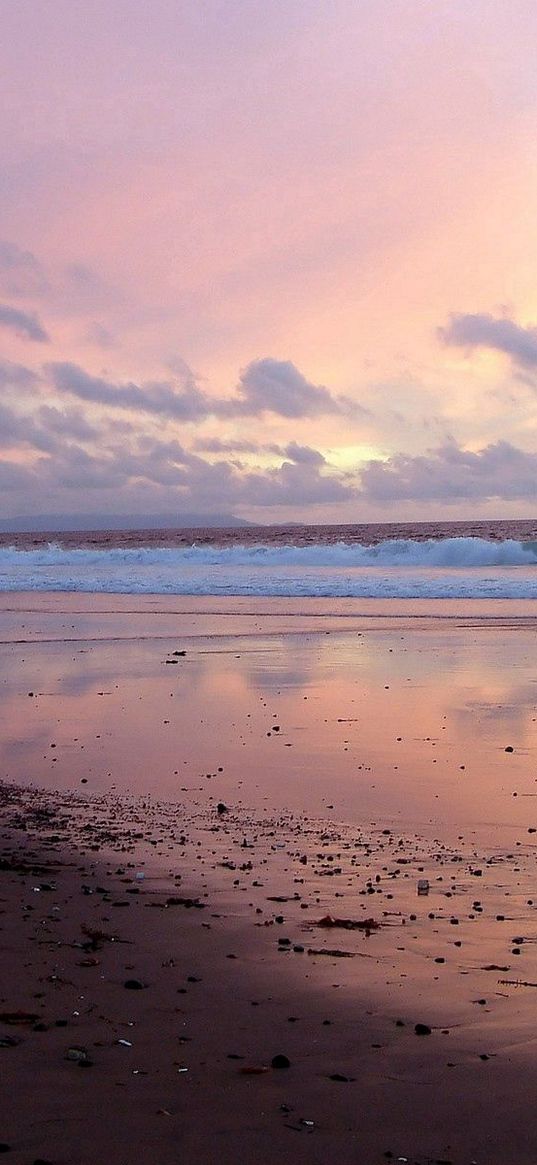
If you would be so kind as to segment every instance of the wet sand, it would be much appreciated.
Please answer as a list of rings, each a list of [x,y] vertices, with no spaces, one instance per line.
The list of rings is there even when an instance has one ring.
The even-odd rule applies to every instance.
[[[127,612],[126,601],[89,599],[19,596],[16,614],[4,616],[0,900],[0,1061],[4,1098],[0,1137],[14,1162],[83,1165],[91,1161],[230,1162],[378,1163],[392,1161],[529,1165],[537,1159],[535,1007],[537,996],[536,923],[534,627],[526,615],[491,622],[460,611],[446,624],[422,615],[351,615],[342,632],[313,611],[282,629],[283,614],[197,613]]]

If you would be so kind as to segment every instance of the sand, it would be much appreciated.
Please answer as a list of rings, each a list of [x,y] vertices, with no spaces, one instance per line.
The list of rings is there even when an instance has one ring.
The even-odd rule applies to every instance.
[[[537,1157],[535,1011],[537,995],[534,783],[533,624],[497,616],[494,622],[457,614],[452,622],[351,616],[343,631],[323,625],[319,610],[299,616],[229,613],[174,612],[109,602],[66,597],[24,603],[25,596],[5,616],[0,886],[0,1063],[3,1095],[0,1144],[12,1162],[86,1165],[90,1162],[272,1162],[368,1165],[389,1161],[533,1165]]]

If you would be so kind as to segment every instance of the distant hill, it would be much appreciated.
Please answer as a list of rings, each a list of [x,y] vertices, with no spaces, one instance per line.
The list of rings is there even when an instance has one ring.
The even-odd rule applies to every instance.
[[[86,531],[185,528],[216,527],[244,527],[250,524],[230,514],[204,514],[194,513],[172,514],[128,514],[124,515],[99,513],[95,514],[74,514],[46,514],[31,516],[18,516],[7,519],[0,519],[0,533],[6,533]]]

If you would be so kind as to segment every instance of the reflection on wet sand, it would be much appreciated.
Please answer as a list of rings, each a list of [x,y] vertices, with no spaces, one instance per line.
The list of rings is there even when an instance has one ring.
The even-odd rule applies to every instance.
[[[483,621],[477,627],[429,618],[408,625],[408,618],[350,619],[333,627],[306,610],[307,629],[282,632],[272,604],[270,618],[215,614],[206,617],[211,634],[200,635],[200,614],[173,616],[174,632],[160,638],[171,617],[164,609],[153,617],[109,613],[104,638],[102,610],[78,612],[80,598],[61,596],[62,611],[51,610],[51,596],[44,596],[47,642],[3,642],[1,771],[6,778],[71,789],[84,780],[95,793],[111,788],[172,800],[184,798],[185,791],[204,802],[221,797],[319,812],[332,803],[341,819],[360,821],[363,815],[447,827],[518,826],[526,820],[528,797],[537,791],[529,758],[536,743],[536,693],[532,630],[522,623],[503,627]],[[34,632],[40,615],[33,610]],[[69,624],[70,641],[61,635]]]
[[[312,611],[284,627],[273,607],[269,615],[134,613],[83,610],[63,599],[34,612],[22,644],[5,623],[2,656],[0,826],[3,844],[3,941],[13,958],[0,961],[1,1030],[12,1102],[2,1135],[29,1159],[78,1161],[81,1143],[99,1160],[126,1161],[135,1140],[139,1159],[175,1165],[179,1143],[184,1160],[231,1165],[236,1159],[375,1165],[382,1160],[403,1160],[418,1165],[532,1165],[536,1159],[534,1001],[537,984],[535,917],[533,628],[525,620],[512,624],[354,616],[332,626]],[[80,1074],[68,1051],[88,1059],[93,1072]],[[89,1079],[92,1104],[79,1105]]]

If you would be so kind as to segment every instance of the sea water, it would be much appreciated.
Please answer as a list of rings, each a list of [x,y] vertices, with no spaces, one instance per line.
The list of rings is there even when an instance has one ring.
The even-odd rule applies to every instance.
[[[0,591],[40,591],[169,595],[408,599],[537,599],[537,523],[529,521],[496,522],[254,527],[223,529],[77,532],[57,534],[4,535],[0,537]]]

